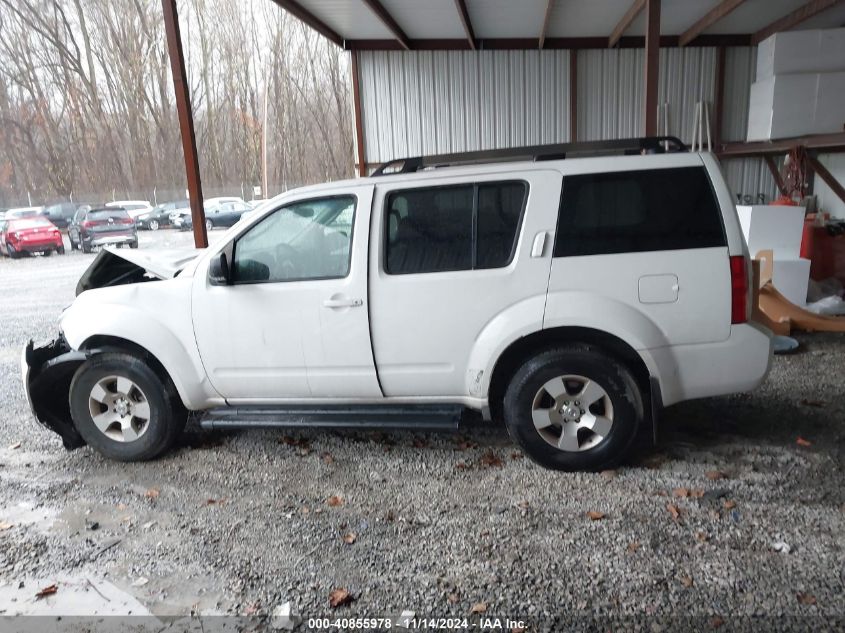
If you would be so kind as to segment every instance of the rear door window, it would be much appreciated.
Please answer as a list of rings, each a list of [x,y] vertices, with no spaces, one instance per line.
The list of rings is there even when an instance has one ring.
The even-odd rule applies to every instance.
[[[708,176],[702,167],[677,168],[616,172],[565,176],[554,251],[555,257],[718,247],[727,245],[720,210]]]
[[[507,266],[512,260],[528,189],[527,183],[519,181],[474,183],[460,185],[412,189],[393,192],[387,198],[385,269],[388,274],[413,274],[498,268]]]

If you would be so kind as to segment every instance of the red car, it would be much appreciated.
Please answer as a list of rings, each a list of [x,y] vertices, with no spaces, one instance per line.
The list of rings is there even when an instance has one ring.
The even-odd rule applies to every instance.
[[[64,253],[64,245],[61,234],[56,226],[44,216],[5,220],[0,229],[0,252],[12,258],[17,258],[24,254],[30,254],[39,252],[50,256],[54,251],[60,254]]]

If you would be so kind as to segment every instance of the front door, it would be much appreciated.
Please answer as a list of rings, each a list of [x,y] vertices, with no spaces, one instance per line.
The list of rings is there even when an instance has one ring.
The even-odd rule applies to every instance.
[[[208,280],[207,263],[198,269],[194,283],[192,307],[195,333],[203,364],[213,386],[231,403],[255,403],[306,398],[381,398],[373,361],[368,319],[367,284],[367,238],[373,187],[359,186],[328,194],[289,202],[264,217],[224,247],[231,263],[231,284],[215,287]]]

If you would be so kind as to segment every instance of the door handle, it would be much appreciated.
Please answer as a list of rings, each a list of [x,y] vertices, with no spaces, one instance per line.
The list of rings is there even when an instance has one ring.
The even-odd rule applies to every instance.
[[[531,253],[531,258],[537,258],[542,257],[545,247],[547,234],[544,230],[536,235],[532,246]]]
[[[329,298],[322,303],[324,307],[335,309],[338,308],[355,307],[359,307],[363,305],[363,299],[339,298]]]

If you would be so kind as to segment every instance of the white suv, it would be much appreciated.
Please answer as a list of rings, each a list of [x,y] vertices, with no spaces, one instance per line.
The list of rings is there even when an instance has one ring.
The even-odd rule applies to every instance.
[[[174,444],[190,411],[202,411],[204,427],[273,427],[289,425],[434,427],[453,423],[463,407],[504,422],[515,441],[540,465],[562,470],[603,469],[622,459],[640,429],[654,427],[660,407],[684,400],[753,389],[763,381],[771,362],[771,333],[750,320],[750,262],[731,195],[711,154],[662,150],[683,147],[677,139],[636,139],[611,143],[524,149],[535,161],[500,161],[520,151],[399,161],[393,173],[293,190],[267,202],[208,250],[158,258],[139,252],[103,251],[79,282],[77,300],[61,315],[62,336],[46,347],[25,349],[22,367],[35,417],[62,436],[68,449],[87,443],[115,460],[141,460],[156,457]]]

